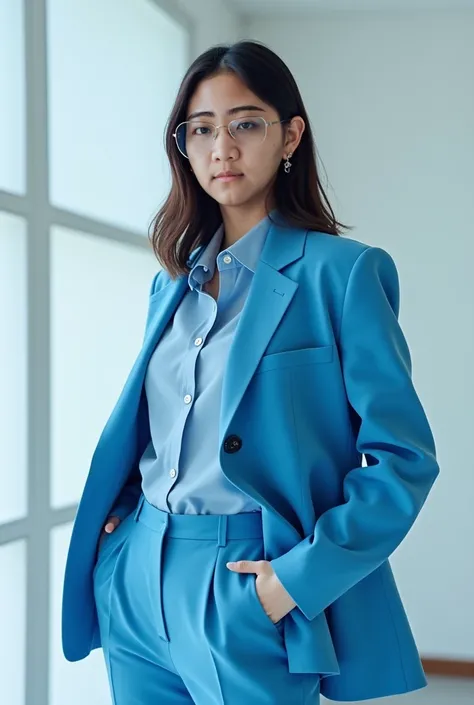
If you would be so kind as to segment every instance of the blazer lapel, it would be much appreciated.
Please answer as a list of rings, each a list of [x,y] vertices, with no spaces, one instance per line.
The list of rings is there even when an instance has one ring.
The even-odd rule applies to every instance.
[[[226,366],[223,375],[223,381],[219,440],[221,445],[251,379],[265,351],[280,323],[298,288],[298,283],[283,274],[280,270],[302,256],[307,233],[303,230],[286,228],[275,224],[270,227],[254,277],[230,348]]]

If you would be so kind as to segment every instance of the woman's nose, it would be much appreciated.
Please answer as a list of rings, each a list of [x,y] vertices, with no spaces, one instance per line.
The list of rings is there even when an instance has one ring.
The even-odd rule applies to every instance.
[[[231,157],[231,156],[235,158],[235,153],[238,152],[237,146],[235,141],[231,136],[226,126],[221,126],[217,132],[217,136],[213,139],[212,152],[213,158],[221,160],[225,160]]]

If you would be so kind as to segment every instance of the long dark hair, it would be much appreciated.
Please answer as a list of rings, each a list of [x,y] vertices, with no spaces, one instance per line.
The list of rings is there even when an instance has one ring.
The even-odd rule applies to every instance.
[[[189,103],[199,83],[222,72],[234,72],[254,94],[277,111],[282,121],[301,115],[306,125],[300,144],[292,158],[292,168],[289,175],[279,169],[273,186],[276,208],[288,225],[337,235],[341,234],[340,229],[351,229],[337,221],[319,178],[316,162],[314,141],[309,119],[296,83],[288,67],[274,52],[260,42],[242,41],[231,45],[220,45],[207,50],[192,63],[183,79],[166,127],[165,146],[171,168],[172,184],[168,197],[151,223],[149,237],[156,257],[173,279],[190,271],[187,261],[192,250],[202,244],[207,244],[222,221],[219,204],[205,192],[191,172],[188,160],[178,152],[173,135],[177,125],[186,119]]]

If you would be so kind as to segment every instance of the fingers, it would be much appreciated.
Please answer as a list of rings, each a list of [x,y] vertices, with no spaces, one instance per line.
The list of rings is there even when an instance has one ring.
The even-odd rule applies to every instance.
[[[116,516],[109,516],[101,534],[99,538],[99,542],[98,546],[100,548],[104,539],[106,534],[111,534],[120,523],[120,518]]]
[[[120,519],[119,517],[115,516],[111,516],[107,518],[107,522],[104,527],[104,531],[107,533],[112,533],[119,524],[121,520]]]

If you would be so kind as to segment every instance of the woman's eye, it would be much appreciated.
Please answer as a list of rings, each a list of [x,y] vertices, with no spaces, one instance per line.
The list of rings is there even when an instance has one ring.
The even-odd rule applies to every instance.
[[[242,130],[244,131],[253,129],[255,127],[255,123],[250,121],[247,121],[239,123],[237,129]]]
[[[193,132],[193,134],[201,136],[209,133],[209,128],[205,127],[197,127]]]

